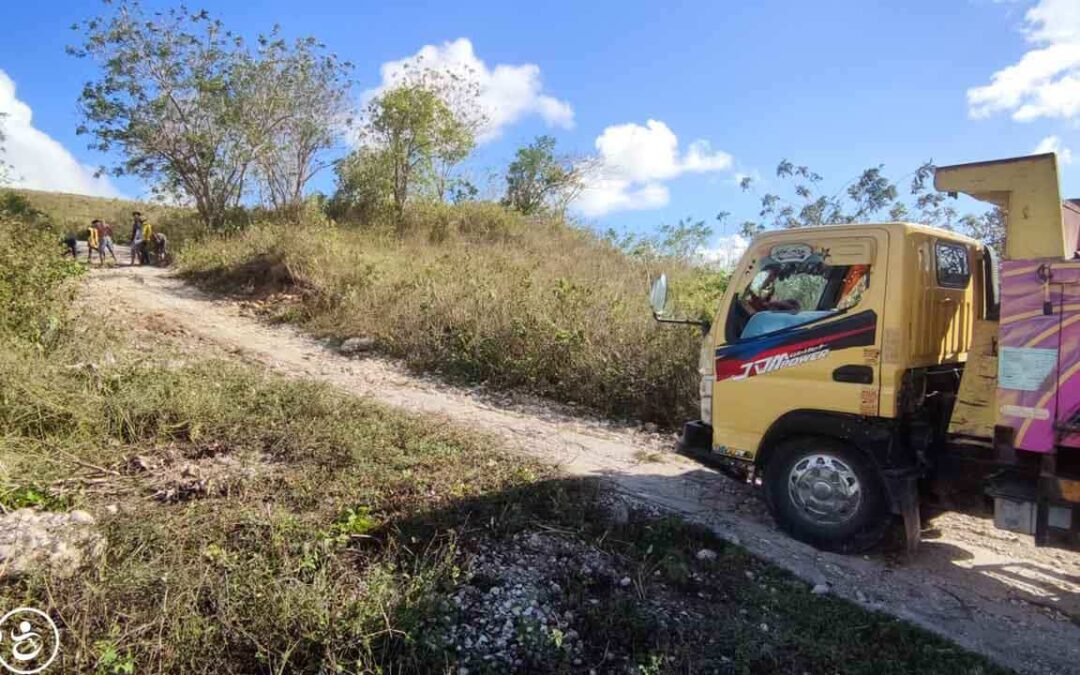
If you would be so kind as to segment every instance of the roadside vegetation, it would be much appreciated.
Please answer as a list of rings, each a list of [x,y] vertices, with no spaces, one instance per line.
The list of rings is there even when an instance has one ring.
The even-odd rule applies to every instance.
[[[198,237],[204,230],[190,209],[181,208],[124,199],[113,199],[72,194],[12,188],[0,189],[0,203],[9,212],[16,211],[55,232],[58,237],[62,234],[76,234],[81,240],[85,240],[87,230],[92,220],[100,219],[114,226],[114,236],[117,242],[126,243],[130,236],[131,213],[139,210],[148,221],[169,234],[170,241],[179,242]]]
[[[647,305],[648,282],[663,269],[672,275],[681,306],[704,309],[715,304],[726,283],[726,275],[658,257],[631,258],[613,244],[553,217],[527,217],[497,204],[470,203],[409,208],[405,213],[406,234],[372,228],[314,224],[317,214],[300,226],[256,226],[237,236],[201,241],[181,252],[181,271],[185,277],[217,291],[270,296],[270,310],[279,318],[299,322],[314,333],[338,339],[360,336],[375,338],[379,349],[416,367],[455,379],[523,390],[582,405],[606,415],[672,425],[694,414],[700,332],[692,328],[668,329],[655,325]]]
[[[5,253],[0,271],[0,520],[31,512],[91,513],[96,544],[79,557],[13,574],[11,548],[0,566],[0,605],[44,607],[64,632],[57,672],[312,673],[506,671],[655,673],[712,670],[736,672],[998,672],[984,661],[905,623],[811,592],[806,584],[679,520],[638,512],[601,491],[596,482],[562,479],[550,469],[506,454],[489,438],[396,412],[312,382],[290,381],[173,343],[135,316],[124,328],[103,325],[98,309],[69,304],[80,265],[59,259],[54,234],[0,219],[0,236],[19,245]],[[65,544],[43,541],[50,552]]]

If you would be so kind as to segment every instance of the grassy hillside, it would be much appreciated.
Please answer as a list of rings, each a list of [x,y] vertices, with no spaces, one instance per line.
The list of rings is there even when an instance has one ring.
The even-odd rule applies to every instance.
[[[410,212],[410,234],[403,239],[371,228],[340,226],[313,218],[303,225],[255,227],[236,237],[206,240],[181,252],[181,271],[190,279],[217,290],[261,294],[286,290],[271,311],[320,335],[342,339],[359,335],[374,338],[378,349],[423,370],[439,372],[451,378],[523,390],[588,407],[606,415],[674,425],[697,414],[697,366],[701,335],[695,328],[656,325],[647,306],[648,282],[663,269],[671,273],[676,294],[693,314],[714,307],[727,277],[670,260],[633,258],[587,231],[554,219],[529,219],[493,203],[419,207]]]
[[[141,211],[145,218],[163,231],[174,241],[193,236],[199,229],[190,210],[130,200],[96,197],[75,194],[19,189],[8,190],[25,198],[31,206],[44,214],[46,221],[58,232],[83,232],[94,218],[101,219],[113,225],[118,240],[125,243],[128,239],[132,211]]]
[[[428,673],[432,672],[679,673],[693,672],[930,673],[998,674],[986,661],[912,626],[835,598],[814,595],[806,584],[698,528],[632,511],[611,523],[597,483],[561,479],[553,470],[507,453],[487,437],[357,399],[317,383],[285,380],[249,366],[188,350],[135,321],[104,322],[98,305],[86,315],[69,310],[70,280],[82,267],[57,257],[53,238],[0,218],[0,238],[14,244],[0,251],[0,534],[30,518],[76,520],[96,540],[79,559],[51,528],[27,533],[8,546],[0,570],[0,607],[40,607],[62,628],[62,648],[49,673]],[[44,549],[46,559],[17,575],[9,569],[17,548]]]

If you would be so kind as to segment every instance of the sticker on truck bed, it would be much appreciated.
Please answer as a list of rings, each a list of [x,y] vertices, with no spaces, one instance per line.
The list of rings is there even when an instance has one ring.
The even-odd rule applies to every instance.
[[[715,353],[715,369],[717,381],[752,377],[826,358],[832,352],[848,348],[872,346],[875,342],[877,321],[876,313],[870,309],[838,320],[802,329],[785,330],[718,348]]]
[[[1005,347],[1000,348],[998,363],[998,386],[1003,389],[1026,391],[1040,391],[1045,380],[1053,373],[1057,366],[1058,354],[1057,349],[1037,348]]]

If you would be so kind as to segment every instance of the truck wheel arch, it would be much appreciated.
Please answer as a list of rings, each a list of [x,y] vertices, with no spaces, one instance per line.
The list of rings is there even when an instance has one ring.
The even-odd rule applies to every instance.
[[[900,442],[896,421],[882,418],[871,418],[828,411],[803,409],[788,412],[776,420],[763,436],[754,460],[755,468],[762,472],[772,456],[774,451],[784,440],[798,436],[817,436],[847,443],[867,455],[877,469],[886,493],[889,510],[893,513],[900,513],[903,495],[903,486],[918,470],[914,454]]]

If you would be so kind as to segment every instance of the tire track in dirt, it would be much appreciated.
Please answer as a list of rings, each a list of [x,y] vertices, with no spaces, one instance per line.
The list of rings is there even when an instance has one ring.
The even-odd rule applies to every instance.
[[[945,513],[931,519],[918,555],[911,560],[889,554],[846,556],[824,553],[788,538],[775,527],[753,489],[671,453],[673,438],[578,415],[558,404],[453,387],[407,371],[395,363],[381,358],[347,359],[290,327],[267,325],[244,315],[238,304],[211,298],[158,269],[121,267],[95,270],[85,283],[83,297],[93,308],[105,308],[120,321],[135,321],[143,328],[204,348],[209,346],[292,376],[321,379],[354,394],[373,397],[384,403],[498,436],[508,447],[555,464],[569,476],[601,476],[623,493],[639,501],[682,514],[813,584],[827,584],[831,593],[913,622],[1020,672],[1059,673],[1080,671],[1080,552],[1034,548],[1030,538],[996,531],[987,518],[964,513]],[[653,453],[663,453],[661,462],[640,461]]]

